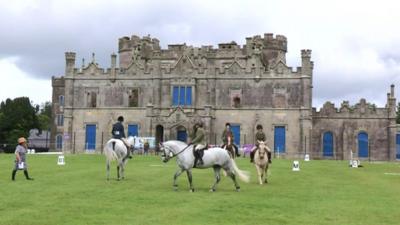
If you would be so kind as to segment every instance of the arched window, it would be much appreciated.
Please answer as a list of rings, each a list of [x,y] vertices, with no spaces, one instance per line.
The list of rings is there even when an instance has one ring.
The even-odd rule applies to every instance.
[[[333,133],[331,132],[325,132],[323,135],[323,156],[333,156]]]
[[[61,136],[60,134],[56,136],[56,148],[57,150],[61,150],[63,145],[63,143],[62,134]]]
[[[65,96],[61,95],[59,97],[59,104],[60,106],[64,106],[64,97]]]
[[[368,157],[368,134],[365,132],[360,132],[358,135],[358,156],[361,157]]]

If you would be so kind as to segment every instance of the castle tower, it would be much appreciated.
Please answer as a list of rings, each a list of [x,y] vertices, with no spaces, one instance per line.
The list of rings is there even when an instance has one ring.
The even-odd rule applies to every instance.
[[[73,73],[75,66],[75,61],[76,53],[74,52],[65,52],[65,58],[66,62],[65,73],[66,76],[71,75],[73,75]]]
[[[131,36],[131,38],[127,37],[123,37],[119,39],[119,58],[120,68],[126,68],[134,61],[138,61],[142,60],[147,61],[151,59],[153,55],[153,51],[160,51],[161,49],[159,45],[159,40],[155,38],[151,38],[150,36],[146,36],[142,38],[135,35]]]

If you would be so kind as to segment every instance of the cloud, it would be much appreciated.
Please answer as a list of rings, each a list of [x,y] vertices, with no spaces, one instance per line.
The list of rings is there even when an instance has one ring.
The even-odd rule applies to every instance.
[[[115,0],[112,4],[107,0],[85,1],[71,0],[67,1],[33,0],[9,1],[0,3],[0,20],[8,22],[0,24],[0,33],[0,59],[16,57],[20,59],[12,63],[29,77],[40,79],[50,79],[50,77],[64,75],[64,52],[73,51],[77,53],[77,65],[82,57],[90,60],[92,51],[96,53],[96,61],[103,67],[110,67],[110,53],[118,52],[118,37],[135,35],[141,36],[150,35],[159,39],[161,45],[165,48],[168,44],[185,43],[196,46],[216,44],[233,41],[244,45],[246,37],[266,33],[284,34],[288,39],[288,49],[287,60],[289,67],[301,66],[300,49],[313,49],[312,59],[315,63],[314,78],[314,105],[319,106],[325,101],[329,100],[338,104],[344,99],[355,103],[363,97],[379,106],[384,106],[389,85],[393,83],[399,86],[400,60],[400,30],[396,29],[400,16],[397,9],[400,3],[394,0],[368,1],[347,1],[343,0],[327,1],[307,0],[299,1],[279,0],[227,1],[196,0],[190,1],[179,0],[169,1],[156,0],[142,1],[131,1]]]
[[[35,104],[40,104],[46,102],[42,100],[51,101],[51,80],[47,79],[43,79],[41,80],[30,77],[24,72],[19,69],[15,64],[20,60],[17,58],[7,58],[3,59],[0,59],[0,70],[2,73],[1,77],[2,83],[1,91],[3,96],[4,95],[11,99],[24,96],[29,97],[31,101]],[[3,101],[7,99],[5,98],[0,100]]]

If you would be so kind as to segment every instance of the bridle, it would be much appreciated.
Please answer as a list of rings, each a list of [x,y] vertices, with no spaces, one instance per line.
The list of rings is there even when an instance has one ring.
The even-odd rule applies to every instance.
[[[162,157],[166,158],[167,156],[167,155],[165,151],[166,147],[167,149],[168,147],[170,154],[171,155],[172,152],[172,156],[169,156],[168,156],[167,160],[168,158],[168,160],[173,158],[177,156],[183,152],[190,146],[193,144],[190,144],[188,145],[177,153],[176,154],[172,151],[170,150],[168,146],[165,146],[161,144],[163,149],[163,153]]]

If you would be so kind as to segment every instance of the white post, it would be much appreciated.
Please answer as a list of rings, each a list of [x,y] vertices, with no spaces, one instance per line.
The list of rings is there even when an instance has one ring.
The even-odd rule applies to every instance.
[[[59,157],[58,155],[58,160],[57,164],[60,165],[65,165],[65,162],[64,155],[60,155]]]
[[[295,160],[297,161],[293,161],[292,171],[300,171],[299,162],[300,161]]]

